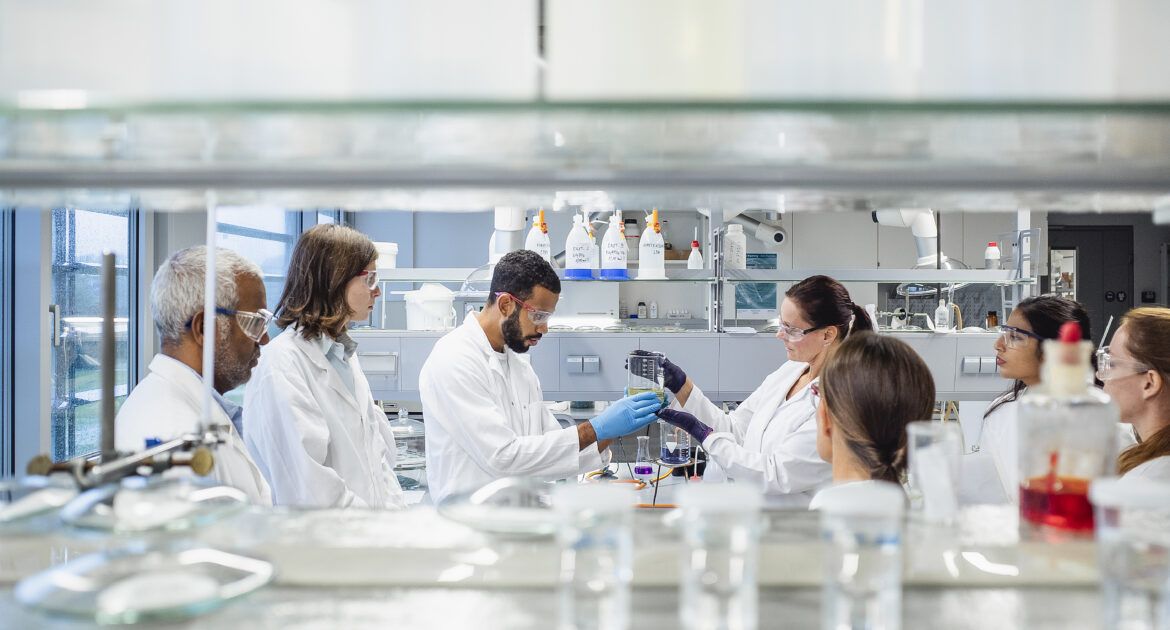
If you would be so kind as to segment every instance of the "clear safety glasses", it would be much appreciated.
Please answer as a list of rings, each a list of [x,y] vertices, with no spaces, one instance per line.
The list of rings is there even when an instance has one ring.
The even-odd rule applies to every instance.
[[[378,285],[378,278],[377,271],[364,270],[357,274],[358,277],[363,277],[366,285],[371,291]]]
[[[228,316],[234,316],[237,322],[246,336],[258,343],[260,342],[267,331],[268,325],[275,315],[266,309],[261,309],[256,312],[239,311],[230,309],[218,308],[216,310],[217,314]]]
[[[780,323],[777,332],[789,340],[795,342],[800,341],[804,336],[823,327],[814,327],[806,329],[790,326]]]
[[[1022,345],[1029,339],[1034,339],[1038,341],[1043,341],[1042,337],[1030,331],[1011,326],[1004,325],[1000,326],[1001,332],[1000,337],[1004,342],[1005,346],[1011,350]]]
[[[1097,360],[1096,378],[1102,381],[1113,380],[1131,374],[1140,374],[1153,369],[1135,360],[1118,359],[1112,356],[1109,351],[1109,346],[1103,346],[1096,352]],[[1120,370],[1127,370],[1128,374],[1120,372]]]
[[[497,298],[502,295],[506,295],[513,299],[516,303],[520,305],[523,310],[527,311],[529,319],[534,325],[539,326],[547,323],[554,312],[537,309],[529,305],[515,296],[507,292],[498,292],[495,294]]]

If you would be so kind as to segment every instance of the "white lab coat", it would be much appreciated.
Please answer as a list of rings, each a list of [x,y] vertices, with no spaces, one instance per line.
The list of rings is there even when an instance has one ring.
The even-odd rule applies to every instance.
[[[726,477],[740,483],[752,483],[763,487],[767,504],[774,507],[806,507],[817,490],[831,482],[831,465],[820,458],[816,448],[816,412],[810,387],[806,385],[790,399],[785,399],[792,386],[808,369],[807,363],[788,361],[766,378],[763,384],[732,412],[727,413],[710,401],[696,385],[682,408],[715,430],[702,444],[709,458],[705,481],[718,481]],[[677,399],[670,406],[680,409]],[[718,466],[714,470],[711,461]]]
[[[438,340],[420,373],[420,392],[425,424],[427,476],[430,494],[436,503],[456,494],[471,492],[496,479],[513,476],[550,480],[563,479],[601,468],[609,462],[592,444],[580,450],[577,427],[562,428],[544,403],[543,392],[528,357],[505,349],[504,353],[494,352],[474,313],[468,316],[463,325]]]
[[[244,408],[245,440],[272,489],[275,504],[308,507],[346,507],[401,508],[406,504],[394,470],[396,447],[392,431],[382,410],[376,405],[355,353],[348,361],[356,391],[349,390],[322,351],[322,340],[308,340],[291,326],[265,346],[246,390]]]
[[[1121,477],[1122,481],[1128,482],[1135,481],[1147,481],[1170,482],[1170,456],[1162,456],[1147,461],[1131,469]]]
[[[165,441],[197,430],[202,416],[204,387],[201,377],[192,369],[174,358],[160,354],[154,357],[149,366],[150,373],[137,385],[123,403],[115,419],[115,446],[119,451],[136,452],[143,450],[146,438],[157,438]],[[213,469],[210,476],[220,483],[237,488],[247,494],[252,502],[259,505],[272,505],[272,497],[269,487],[219,402],[212,401],[211,409],[215,422],[229,426],[229,432],[225,443],[215,449]]]

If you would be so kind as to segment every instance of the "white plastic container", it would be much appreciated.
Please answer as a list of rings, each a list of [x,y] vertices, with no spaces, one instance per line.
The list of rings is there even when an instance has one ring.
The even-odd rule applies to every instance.
[[[565,279],[588,280],[593,278],[593,263],[595,246],[586,229],[581,215],[574,215],[573,219],[574,223],[566,240],[565,251]]]
[[[649,317],[652,319],[657,319],[659,315],[658,306],[657,301],[651,301],[649,308]]]
[[[616,211],[610,218],[608,228],[603,238],[601,255],[602,259],[600,274],[602,280],[628,280],[627,261],[627,247],[620,216]]]
[[[1001,269],[1001,252],[996,242],[989,242],[987,247],[985,250],[985,269],[992,270]]]
[[[534,219],[532,226],[527,235],[525,243],[525,249],[533,251],[537,253],[548,262],[552,263],[551,250],[551,244],[548,235],[547,223],[545,221],[543,208]]]
[[[691,244],[691,251],[688,258],[687,264],[687,268],[691,270],[698,270],[704,268],[704,260],[701,253],[698,240],[693,240]]]
[[[738,224],[731,224],[727,226],[727,231],[724,243],[726,252],[725,265],[725,269],[738,269],[742,270],[747,268],[747,247],[746,236],[743,231],[743,227]]]
[[[639,243],[640,229],[638,228],[637,219],[634,218],[624,219],[624,231],[627,247],[627,261],[637,261],[639,252]]]
[[[944,332],[950,329],[950,310],[944,299],[940,299],[938,308],[935,311],[934,316],[935,330],[938,332]]]
[[[639,264],[638,279],[665,279],[665,260],[664,256],[665,246],[658,217],[658,212],[655,208],[648,223],[639,240]]]
[[[391,242],[375,242],[374,244],[377,251],[376,269],[396,269],[396,259],[398,252],[398,244]]]
[[[455,325],[456,313],[453,305],[454,297],[453,292],[440,284],[426,283],[418,290],[404,293],[408,330],[444,331],[452,329]]]

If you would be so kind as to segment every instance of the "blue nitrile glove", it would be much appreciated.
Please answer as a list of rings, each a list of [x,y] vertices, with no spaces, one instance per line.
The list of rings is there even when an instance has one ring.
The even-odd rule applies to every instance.
[[[673,393],[677,395],[685,384],[687,379],[685,372],[663,355],[663,366],[664,386]],[[634,350],[631,354],[643,356],[648,356],[652,354],[650,351],[642,350]],[[629,370],[628,360],[625,368]]]
[[[671,409],[663,409],[657,413],[657,416],[672,425],[682,429],[695,438],[699,444],[702,444],[707,437],[713,432],[712,428],[702,422],[693,415],[687,412]]]
[[[613,439],[632,433],[648,425],[656,420],[655,412],[661,408],[661,402],[657,395],[652,392],[643,392],[632,396],[628,396],[613,403],[599,415],[590,421],[594,429],[598,441]]]

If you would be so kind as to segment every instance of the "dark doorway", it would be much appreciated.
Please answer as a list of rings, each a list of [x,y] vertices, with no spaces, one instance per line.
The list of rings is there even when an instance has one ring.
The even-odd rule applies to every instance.
[[[1117,328],[1118,319],[1134,305],[1134,272],[1133,227],[1126,226],[1050,226],[1049,239],[1049,252],[1075,252],[1075,271],[1071,295],[1084,306],[1091,319],[1094,343],[1099,343],[1106,324],[1111,316],[1115,319],[1109,335]],[[1050,280],[1050,286],[1057,287],[1057,277]]]

